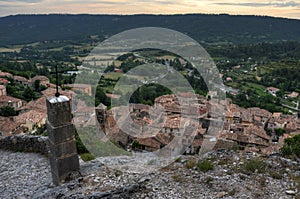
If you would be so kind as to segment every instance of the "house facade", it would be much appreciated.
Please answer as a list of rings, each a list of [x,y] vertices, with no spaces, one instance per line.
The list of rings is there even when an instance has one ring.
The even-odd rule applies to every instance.
[[[1,96],[0,97],[0,108],[3,107],[8,106],[12,107],[16,110],[19,110],[24,104],[24,102],[20,99],[9,96],[3,96],[5,95]]]

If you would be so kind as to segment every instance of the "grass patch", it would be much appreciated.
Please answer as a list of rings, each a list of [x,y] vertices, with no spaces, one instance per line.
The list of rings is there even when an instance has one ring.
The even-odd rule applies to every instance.
[[[261,160],[257,159],[253,159],[251,160],[247,160],[244,164],[243,170],[245,172],[243,173],[250,174],[255,172],[262,173],[266,172],[267,164],[267,163]]]
[[[223,158],[218,161],[218,165],[227,165],[232,161],[228,158]]]
[[[87,149],[89,151],[93,151],[93,153],[96,157],[115,156],[120,156],[125,155],[129,156],[132,154],[124,149],[114,144],[110,141],[103,141],[100,136],[97,132],[97,129],[94,127],[85,127],[81,128],[77,128],[77,131],[80,136],[80,138],[82,142]]]
[[[206,172],[210,170],[213,170],[214,169],[214,165],[213,162],[212,162],[208,160],[203,160],[205,161],[202,161],[197,164],[197,168],[201,171]]]
[[[173,175],[172,178],[175,182],[183,182],[184,180],[181,176],[177,175]]]
[[[182,159],[183,158],[179,157],[175,159],[176,164],[177,163],[181,162]]]
[[[284,176],[280,173],[276,171],[272,170],[271,171],[270,169],[269,174],[273,179],[282,179],[283,177]]]
[[[191,169],[195,167],[196,166],[196,162],[194,161],[189,160],[186,164],[187,165],[185,165],[187,169]]]
[[[268,93],[265,92],[266,88],[262,85],[257,84],[253,83],[247,83],[248,89],[254,89],[257,93],[259,96],[264,96]]]
[[[118,79],[122,77],[124,75],[122,73],[110,72],[112,73],[107,73],[103,75],[106,79],[118,80]]]
[[[83,153],[85,154],[80,154],[81,159],[85,162],[90,161],[95,159],[95,157],[90,153]]]

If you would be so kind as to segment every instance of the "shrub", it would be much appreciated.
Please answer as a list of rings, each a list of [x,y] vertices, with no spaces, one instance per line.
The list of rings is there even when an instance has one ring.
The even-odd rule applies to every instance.
[[[1,107],[0,110],[0,116],[8,117],[11,116],[16,116],[17,114],[17,113],[14,109],[13,107],[7,106],[3,106],[5,107]]]
[[[141,146],[139,142],[135,140],[134,140],[132,144],[132,148],[135,149],[139,149]]]
[[[258,159],[251,159],[253,160],[249,160],[245,162],[244,166],[244,170],[246,173],[251,172],[252,172],[252,173],[257,171],[258,173],[262,173],[266,171],[267,165],[268,164],[263,161]]]
[[[86,162],[89,161],[96,159],[95,158],[92,154],[88,153],[84,153],[80,155],[82,160]]]
[[[79,136],[77,132],[75,134],[75,138],[77,150],[78,153],[81,154],[89,153],[88,151],[82,142],[82,141]]]
[[[213,170],[214,169],[214,165],[211,161],[207,160],[206,160],[199,162],[197,165],[198,169],[201,171],[206,172],[210,170]]]

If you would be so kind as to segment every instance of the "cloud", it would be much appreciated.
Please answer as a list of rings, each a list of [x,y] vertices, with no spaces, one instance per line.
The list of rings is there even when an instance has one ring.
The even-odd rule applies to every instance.
[[[196,13],[212,13],[245,14],[266,15],[282,17],[296,18],[300,19],[300,12],[296,9],[300,9],[300,0],[243,0],[239,1],[233,0],[0,0],[0,16],[4,16],[14,14],[26,14],[65,13],[76,14],[80,13],[103,14],[138,14],[142,13],[147,14],[173,14]]]
[[[115,5],[126,4],[126,2],[111,1],[95,1],[97,2],[93,2],[93,4],[108,4]]]
[[[98,5],[105,4],[110,5],[108,4],[115,5],[122,4],[131,5],[142,4],[146,3],[150,5],[159,4],[173,4],[180,5],[183,3],[179,0],[139,0],[86,0],[88,1],[80,0],[69,0],[59,1],[55,0],[55,3],[56,1],[59,6],[59,4],[70,5],[78,4],[85,5],[91,4]],[[5,0],[3,1],[7,1],[9,0]],[[26,0],[28,1],[30,0]],[[35,0],[37,1],[39,0]],[[1,3],[1,0],[0,1]]]
[[[137,0],[133,2],[135,2],[142,3],[140,2],[144,3],[148,3],[161,4],[181,4],[181,3],[179,0],[178,2],[169,0]]]
[[[238,6],[255,7],[300,7],[300,3],[294,2],[296,1],[290,1],[288,2],[277,2],[261,3],[215,3],[215,5],[223,5],[234,6]]]
[[[64,1],[57,1],[58,4],[71,4],[69,5],[76,4],[86,5],[89,4],[113,4],[111,5],[125,4],[129,2],[122,0],[124,1],[118,0],[90,0],[86,1],[82,0],[66,0]]]
[[[36,3],[44,1],[45,0],[0,0],[0,2],[17,2],[32,3]]]

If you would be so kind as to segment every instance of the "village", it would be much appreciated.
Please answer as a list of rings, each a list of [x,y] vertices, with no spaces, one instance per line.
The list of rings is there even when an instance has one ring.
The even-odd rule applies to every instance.
[[[244,150],[268,154],[279,151],[284,142],[284,139],[300,133],[300,125],[299,112],[292,115],[288,115],[278,112],[272,113],[266,110],[258,108],[242,108],[232,103],[231,99],[227,99],[220,102],[224,109],[224,114],[217,117],[211,115],[211,109],[215,107],[214,101],[202,96],[189,93],[182,93],[178,96],[172,94],[159,97],[155,99],[155,109],[163,108],[167,114],[162,114],[156,113],[155,120],[151,117],[149,112],[151,106],[140,104],[130,104],[130,115],[137,127],[133,130],[128,127],[126,132],[118,127],[116,119],[113,113],[120,107],[115,107],[109,110],[102,103],[96,108],[97,118],[106,135],[125,150],[154,151],[167,147],[174,139],[183,138],[177,141],[181,143],[182,154],[198,154],[204,141],[208,136],[208,130],[210,126],[218,125],[218,132],[215,132],[215,139],[210,139],[213,143],[214,149],[227,148]],[[14,76],[10,73],[0,72],[0,108],[9,106],[19,113],[18,115],[6,117],[0,115],[0,136],[4,137],[21,134],[33,134],[40,128],[44,128],[46,123],[46,99],[55,94],[55,85],[50,83],[49,79],[44,76],[37,76],[29,79],[19,76]],[[41,85],[45,86],[45,90],[41,91],[41,97],[37,99],[27,102],[7,95],[6,86],[10,83],[9,79],[26,86],[32,86],[37,79]],[[88,106],[82,102],[73,108],[74,121],[81,121],[82,126],[87,125],[84,117],[92,117],[91,113],[95,108]],[[70,98],[75,94],[74,90],[80,91],[90,96],[92,95],[91,86],[87,85],[77,85],[68,85],[73,89],[64,91],[60,89],[60,93]],[[266,92],[272,92],[276,93],[275,89],[270,89]],[[126,133],[134,130],[136,135]],[[107,94],[108,97],[116,97],[111,94]],[[188,121],[189,127],[185,127]],[[141,137],[140,134],[148,135]],[[189,115],[185,119],[184,115]]]
[[[0,116],[0,136],[4,137],[21,134],[33,134],[40,128],[44,129],[46,122],[46,99],[52,96],[55,92],[55,85],[50,83],[49,79],[44,76],[36,76],[31,79],[19,76],[14,76],[9,73],[0,71],[0,108],[7,107],[12,107],[15,112],[18,112],[18,114],[14,116]],[[34,82],[39,81],[39,84],[44,86],[45,90],[41,91],[41,96],[37,99],[27,102],[24,100],[7,95],[6,86],[10,83],[9,79],[10,79],[19,84],[26,86],[33,86]],[[60,89],[62,94],[71,97],[71,93],[63,91]]]
[[[255,152],[265,154],[277,153],[284,143],[285,139],[300,133],[300,123],[299,114],[288,115],[278,112],[272,114],[268,111],[258,108],[242,108],[232,103],[229,98],[221,102],[221,107],[225,107],[225,115],[212,115],[211,108],[217,106],[212,100],[208,100],[202,96],[189,93],[182,93],[177,96],[173,94],[159,97],[155,100],[155,108],[159,111],[153,115],[150,114],[151,106],[140,104],[129,104],[130,118],[117,118],[113,117],[123,111],[124,107],[115,107],[109,110],[101,103],[96,109],[96,115],[101,127],[108,138],[127,150],[148,151],[156,151],[166,147],[172,151],[176,149],[169,146],[169,144],[175,142],[181,146],[181,153],[186,154],[198,154],[201,148],[211,145],[214,150],[226,148]],[[84,113],[77,113],[82,122],[82,126],[86,125],[82,116],[87,115],[89,111],[84,111]],[[193,95],[196,96],[197,104],[189,102]],[[186,103],[180,104],[178,98],[186,99]],[[184,126],[188,120],[182,116],[188,116],[189,127]],[[210,126],[217,127],[215,131],[209,131]],[[167,114],[159,114],[161,110],[165,110]],[[118,126],[121,120],[122,129]],[[130,124],[131,118],[134,123]],[[208,143],[202,144],[209,139]]]

